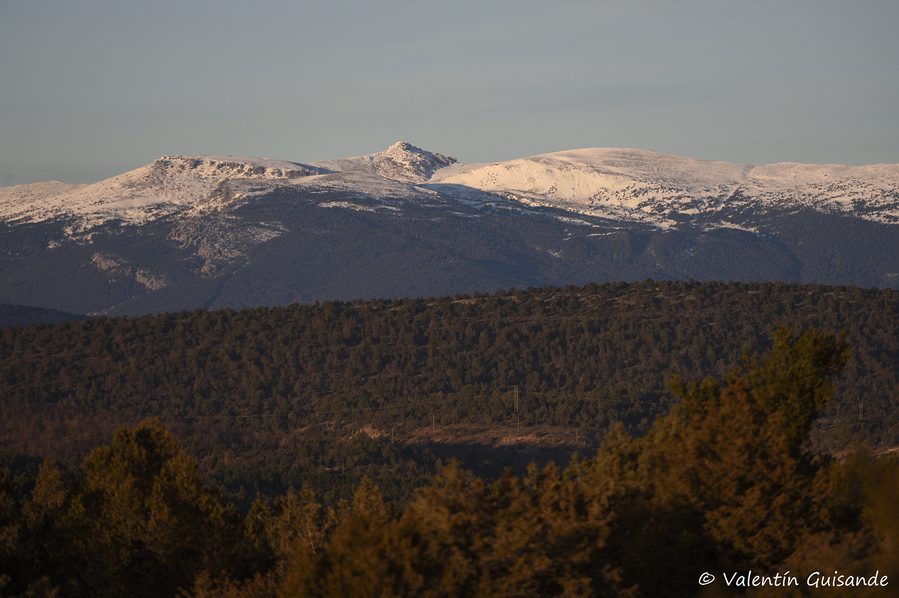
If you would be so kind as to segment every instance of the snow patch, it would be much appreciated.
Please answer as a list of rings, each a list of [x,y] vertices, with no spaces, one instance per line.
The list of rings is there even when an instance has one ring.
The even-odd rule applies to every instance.
[[[377,212],[380,210],[391,210],[397,212],[401,211],[398,207],[384,205],[374,206],[367,206],[345,201],[334,201],[332,202],[326,202],[318,204],[319,207],[326,208],[337,208],[350,209],[356,211],[362,211]]]
[[[111,277],[120,277],[129,278],[142,285],[151,291],[166,287],[168,283],[164,276],[155,275],[146,270],[135,267],[129,261],[107,254],[96,253],[92,256],[91,263],[100,270],[105,272]]]

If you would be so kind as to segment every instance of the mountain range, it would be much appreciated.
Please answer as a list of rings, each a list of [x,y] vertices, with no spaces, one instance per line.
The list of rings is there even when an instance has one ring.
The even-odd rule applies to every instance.
[[[311,163],[229,156],[165,156],[144,167],[90,185],[76,185],[53,181],[0,189],[0,302],[87,314],[132,315],[189,309],[304,303],[316,300],[445,295],[506,288],[640,279],[773,280],[895,288],[899,282],[899,164],[860,166],[796,164],[748,165],[694,159],[635,149],[580,149],[488,164],[462,164],[455,159],[401,142],[373,155]]]

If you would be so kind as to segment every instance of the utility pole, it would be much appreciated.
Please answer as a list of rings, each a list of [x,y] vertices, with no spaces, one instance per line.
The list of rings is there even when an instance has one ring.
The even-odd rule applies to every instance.
[[[514,388],[515,407],[515,411],[517,416],[517,436],[520,437],[520,422],[519,399],[519,390],[517,384]]]

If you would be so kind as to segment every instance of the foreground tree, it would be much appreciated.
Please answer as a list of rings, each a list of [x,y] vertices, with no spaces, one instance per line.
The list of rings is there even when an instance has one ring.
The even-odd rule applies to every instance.
[[[850,359],[849,349],[843,339],[813,330],[798,336],[784,327],[775,333],[773,350],[765,357],[745,355],[743,367],[732,369],[723,380],[708,379],[686,386],[676,377],[669,387],[679,402],[643,439],[632,439],[620,428],[610,435],[595,459],[582,465],[581,483],[594,490],[594,500],[606,505],[606,522],[610,529],[601,565],[619,571],[623,586],[645,596],[696,595],[698,577],[703,571],[773,570],[797,551],[806,539],[827,530],[842,530],[859,512],[835,476],[832,462],[804,452],[803,444],[815,418],[832,401],[832,380]]]
[[[157,420],[149,420],[134,430],[122,429],[115,434],[112,445],[98,448],[84,460],[82,477],[68,478],[50,460],[42,466],[29,501],[23,506],[17,545],[12,556],[23,566],[9,574],[10,591],[37,590],[53,587],[65,596],[174,596],[179,588],[189,587],[201,572],[227,570],[240,576],[252,566],[254,554],[244,537],[242,520],[235,507],[223,499],[218,489],[208,486],[200,475],[196,464]]]
[[[797,337],[788,329],[779,329],[775,335],[774,349],[766,358],[746,356],[744,366],[730,371],[724,381],[709,379],[687,386],[675,378],[670,388],[680,402],[667,417],[657,423],[646,438],[633,440],[620,431],[609,440],[591,466],[594,483],[610,487],[632,486],[648,517],[629,532],[637,538],[635,547],[625,540],[619,548],[625,557],[622,563],[625,578],[637,584],[646,595],[682,593],[689,596],[697,591],[696,579],[705,570],[729,571],[738,570],[774,571],[809,537],[827,530],[841,529],[858,511],[836,479],[832,461],[803,452],[803,444],[814,420],[832,398],[831,380],[850,359],[845,341],[813,330]],[[615,509],[620,514],[634,509],[622,504]]]
[[[77,506],[80,523],[86,527],[84,553],[88,555],[86,584],[98,586],[90,588],[93,595],[142,596],[171,595],[178,587],[188,587],[199,573],[206,570],[232,570],[245,546],[240,515],[234,506],[224,500],[220,492],[204,483],[196,464],[157,420],[151,420],[132,430],[118,430],[111,446],[98,448],[83,462],[84,476]]]

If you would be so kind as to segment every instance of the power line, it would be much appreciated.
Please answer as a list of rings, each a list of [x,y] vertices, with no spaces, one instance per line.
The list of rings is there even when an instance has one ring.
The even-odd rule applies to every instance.
[[[365,407],[355,407],[340,409],[307,410],[299,409],[293,411],[251,414],[186,415],[157,417],[161,420],[222,420],[276,418],[293,416],[335,415],[368,412],[378,412],[443,404],[453,404],[458,402],[458,397],[450,395],[443,398],[424,401],[398,403]],[[648,405],[669,408],[680,403],[592,397],[578,397],[578,403],[607,404]],[[521,401],[518,385],[510,387],[513,393],[513,406],[516,417],[516,425],[520,436],[520,425]],[[846,409],[849,413],[842,413],[844,406],[835,405],[837,412],[834,417],[851,418],[854,405]],[[555,398],[564,399],[569,397],[548,391],[527,391],[527,395],[551,395]],[[894,411],[878,407],[867,406],[868,415],[878,411],[881,416]],[[479,399],[497,398],[497,394],[479,395]],[[860,419],[863,407],[859,403],[856,417]],[[432,428],[436,426],[435,416],[432,412]],[[822,414],[822,418],[828,418],[828,414]],[[498,393],[500,397],[506,393]]]
[[[340,414],[349,413],[383,411],[444,403],[455,402],[454,397],[448,397],[444,399],[437,399],[429,401],[384,405],[369,407],[362,407],[326,410],[313,410],[309,411],[300,409],[294,411],[257,414],[213,415],[181,416],[171,416],[159,417],[160,420],[191,419],[230,419],[253,418],[280,417],[292,415],[305,415]],[[579,401],[586,403],[616,403],[641,404],[668,407],[677,403],[666,403],[647,401],[635,401],[624,399],[599,399],[583,398]],[[520,415],[520,402],[516,386],[514,401],[515,413]],[[547,393],[527,393],[531,394],[549,394]],[[481,394],[481,398],[487,397]]]

